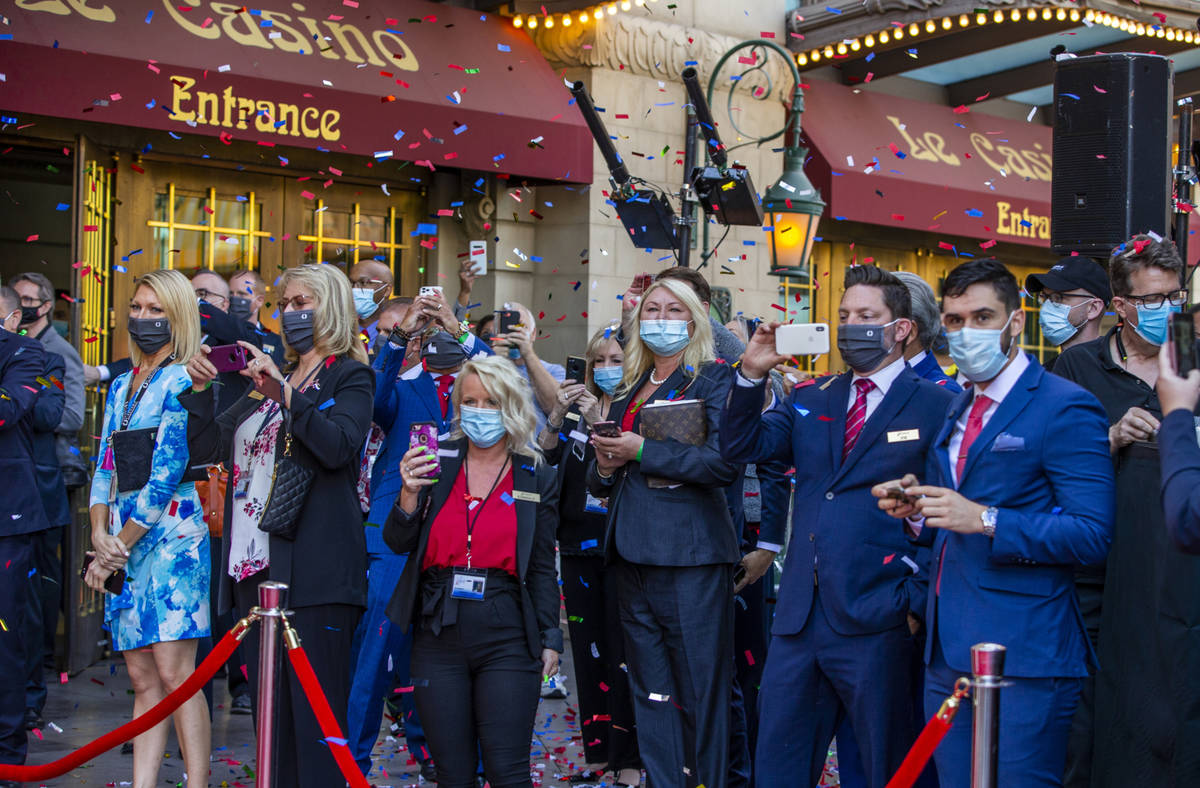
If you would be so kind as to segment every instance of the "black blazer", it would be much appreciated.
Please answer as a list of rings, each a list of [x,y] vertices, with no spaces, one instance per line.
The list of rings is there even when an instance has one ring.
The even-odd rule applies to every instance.
[[[36,381],[45,371],[45,353],[41,344],[35,340],[0,329],[0,478],[4,485],[4,494],[0,499],[0,538],[44,530],[49,526],[35,476],[33,434],[33,412],[41,385]]]
[[[630,462],[616,472],[608,484],[599,478],[594,460],[589,467],[588,485],[593,495],[610,500],[605,543],[606,555],[610,561],[618,555],[629,562],[659,566],[694,566],[735,563],[742,557],[739,548],[740,537],[731,518],[724,489],[739,477],[741,467],[723,460],[719,447],[718,426],[732,380],[730,366],[711,361],[703,366],[689,385],[683,369],[677,369],[646,402],[664,400],[675,391],[674,399],[703,399],[707,418],[707,440],[703,446],[692,446],[673,441],[645,440],[641,461]],[[652,370],[648,370],[626,396],[613,402],[608,418],[620,424],[632,396],[644,385]],[[679,487],[651,489],[643,474],[671,479],[683,483]],[[640,431],[640,412],[633,421],[634,432]]]
[[[374,394],[374,375],[370,368],[350,358],[339,358],[318,371],[313,385],[304,392],[292,391],[293,460],[316,471],[293,540],[270,536],[269,579],[289,584],[289,607],[302,607],[326,604],[344,604],[365,607],[367,562],[365,540],[357,489],[361,451],[369,430]],[[263,400],[252,388],[220,416],[214,416],[213,389],[201,392],[187,392],[178,398],[189,414],[190,450],[199,457],[193,463],[222,461],[232,468],[233,438],[238,426],[257,409]],[[219,612],[230,610],[233,604],[232,579],[228,574],[230,539],[223,540],[219,600]],[[234,488],[231,483],[226,490],[225,522],[231,525]]]
[[[530,655],[539,660],[544,647],[563,652],[563,634],[558,625],[560,596],[555,565],[555,534],[558,522],[557,475],[554,468],[543,463],[535,465],[531,457],[515,454],[512,465],[514,495],[517,518],[517,566],[521,589],[522,611]],[[408,555],[403,572],[386,610],[388,617],[399,626],[407,629],[414,621],[420,595],[420,576],[433,521],[448,497],[461,468],[468,440],[462,438],[442,444],[441,449],[458,452],[455,456],[441,456],[441,479],[435,484],[422,489],[415,512],[410,516],[401,509],[399,495],[384,526],[383,539],[394,552]],[[537,500],[523,500],[535,496]]]

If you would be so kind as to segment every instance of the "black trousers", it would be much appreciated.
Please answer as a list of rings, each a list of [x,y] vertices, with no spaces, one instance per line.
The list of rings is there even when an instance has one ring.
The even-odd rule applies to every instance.
[[[28,642],[29,634],[26,622],[31,602],[32,587],[29,581],[29,573],[33,566],[34,542],[39,533],[0,537],[0,615],[3,625],[0,629],[0,763],[23,764],[26,758],[27,736],[24,724],[26,685],[26,649],[40,650],[40,641]]]
[[[728,777],[733,634],[733,564],[723,564],[687,567],[642,566],[619,559],[611,568],[618,590],[618,598],[635,709],[640,754],[653,788],[725,788]]]
[[[344,785],[345,781],[330,751],[297,677],[292,670],[281,639],[275,742],[274,750],[275,786],[262,786],[268,788],[325,788]],[[362,608],[349,605],[321,605],[295,609],[289,620],[297,632],[336,719],[344,733],[346,726],[351,666],[350,657],[353,634],[362,613]],[[256,705],[258,689],[259,633],[256,628],[242,643],[253,699]],[[266,579],[264,571],[235,584],[235,603],[238,610],[248,610],[257,604],[257,585]]]
[[[605,571],[603,556],[580,556],[560,555],[563,594],[567,614],[579,706],[580,726],[586,758],[589,763],[605,763],[613,771],[629,768],[642,768],[637,744],[634,712],[628,675],[621,667],[626,661],[615,588],[610,573]]]
[[[496,593],[491,578],[484,601],[457,600],[457,623],[440,629],[438,635],[425,626],[417,625],[410,662],[415,703],[436,768],[438,788],[475,788],[478,758],[481,751],[485,775],[492,788],[531,788],[530,765],[531,740],[540,696],[541,662],[531,656],[525,634],[518,590],[509,587]]]
[[[214,647],[234,625],[239,615],[237,610],[222,614],[218,612],[219,604],[219,588],[222,581],[222,537],[210,536],[211,571],[210,598],[210,611],[211,635],[200,640],[198,645],[197,664],[207,657]],[[243,646],[239,644],[226,664],[227,674],[227,686],[231,698],[250,694],[250,689],[245,670],[246,663],[243,657]],[[214,686],[217,679],[213,678],[202,688],[211,716],[214,705]]]
[[[28,581],[31,585],[26,623],[26,708],[42,713],[47,697],[47,689],[44,679],[44,658],[54,654],[54,645],[62,599],[62,564],[57,553],[65,531],[61,526],[32,534],[33,566]]]

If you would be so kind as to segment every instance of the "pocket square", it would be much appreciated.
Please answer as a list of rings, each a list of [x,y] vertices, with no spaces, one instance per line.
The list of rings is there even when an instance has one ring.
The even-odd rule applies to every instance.
[[[996,437],[992,447],[992,451],[1000,452],[1003,451],[1023,451],[1025,448],[1025,442],[1023,437],[1013,435],[1006,433],[1002,433]]]

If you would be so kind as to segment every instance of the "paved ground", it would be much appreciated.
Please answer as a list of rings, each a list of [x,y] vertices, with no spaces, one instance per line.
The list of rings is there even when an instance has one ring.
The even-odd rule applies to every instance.
[[[29,763],[45,763],[61,757],[129,720],[132,710],[132,697],[123,663],[120,659],[102,661],[63,684],[56,681],[50,688],[45,714],[46,727],[30,738]],[[557,778],[578,770],[581,752],[569,650],[563,661],[570,694],[567,700],[542,700],[532,750],[534,785],[566,785]],[[218,680],[218,706],[214,712],[211,786],[254,786],[255,740],[250,716],[231,716],[223,680]],[[60,778],[39,784],[52,788],[63,786],[129,786],[132,778],[132,756],[120,754],[119,747]],[[391,738],[385,723],[376,750],[376,769],[371,773],[371,785],[397,788],[421,784],[415,766],[402,741]],[[172,735],[160,774],[160,785],[178,785],[182,782],[183,770]]]

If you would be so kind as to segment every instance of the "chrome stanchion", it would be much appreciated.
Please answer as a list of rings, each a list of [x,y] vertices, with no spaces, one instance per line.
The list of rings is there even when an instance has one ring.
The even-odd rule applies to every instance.
[[[261,624],[258,674],[259,680],[257,704],[257,771],[256,784],[262,788],[274,788],[273,761],[276,712],[276,698],[278,685],[280,656],[279,643],[280,619],[286,608],[288,584],[268,580],[259,584],[259,605],[254,611],[260,618]]]
[[[1003,685],[1003,676],[1006,646],[992,643],[980,643],[971,648],[973,679],[972,775],[972,788],[997,788],[998,736],[1000,705],[1000,689]]]

